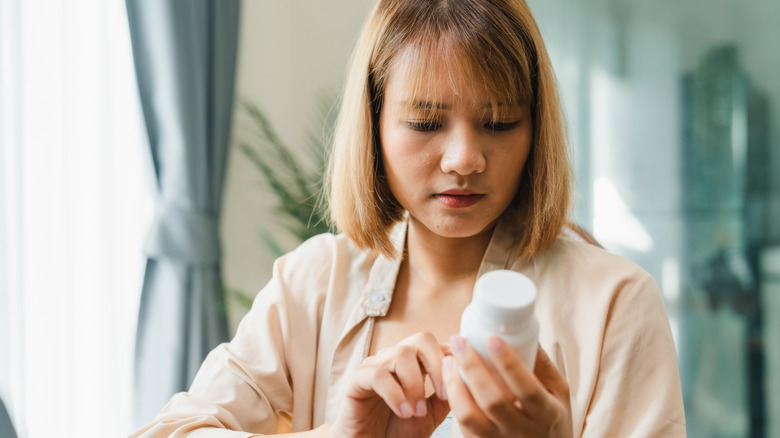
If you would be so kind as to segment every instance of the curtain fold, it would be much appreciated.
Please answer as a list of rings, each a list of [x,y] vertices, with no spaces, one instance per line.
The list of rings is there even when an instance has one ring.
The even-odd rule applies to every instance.
[[[7,438],[16,438],[17,436],[13,424],[7,411],[5,405],[0,398],[0,436]]]
[[[174,393],[187,389],[206,354],[219,343],[229,339],[221,284],[219,226],[221,198],[229,141],[233,100],[239,16],[239,0],[127,0],[126,3],[138,83],[158,188],[156,212],[145,247],[147,261],[139,311],[136,343],[134,417],[137,426],[150,421]]]

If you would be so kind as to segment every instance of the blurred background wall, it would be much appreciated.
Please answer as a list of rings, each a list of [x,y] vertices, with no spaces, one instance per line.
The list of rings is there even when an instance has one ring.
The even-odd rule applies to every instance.
[[[315,2],[303,0],[249,0],[242,3],[238,68],[235,99],[253,102],[263,111],[283,141],[300,155],[310,135],[324,136],[322,100],[334,103],[344,80],[346,64],[363,22],[374,2],[366,0]],[[262,242],[259,231],[266,228],[280,236],[280,242],[289,250],[298,245],[274,220],[272,208],[276,201],[263,183],[263,178],[245,156],[235,149],[230,154],[223,206],[222,224],[224,277],[228,286],[253,295],[269,280],[274,257]],[[234,142],[250,138],[254,127],[244,110],[237,106],[234,116]],[[233,325],[243,308],[234,306]]]

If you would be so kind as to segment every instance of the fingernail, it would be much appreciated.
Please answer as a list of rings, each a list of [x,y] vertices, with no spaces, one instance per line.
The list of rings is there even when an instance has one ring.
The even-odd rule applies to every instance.
[[[454,359],[453,357],[448,355],[444,357],[442,363],[443,373],[446,374],[450,372],[454,366]]]
[[[419,417],[423,417],[428,414],[427,413],[427,405],[425,401],[421,400],[419,400],[416,405],[416,416]]]
[[[451,344],[453,352],[457,354],[458,354],[462,353],[465,349],[466,345],[465,343],[465,339],[458,335],[452,335],[450,339]]]
[[[401,404],[400,409],[402,418],[411,418],[414,414],[411,405],[407,402],[406,401]]]
[[[494,354],[498,355],[504,352],[506,345],[502,339],[497,336],[491,336],[488,340],[487,344],[489,350]]]
[[[448,400],[448,397],[445,386],[442,383],[441,389],[440,387],[439,398],[442,400]]]

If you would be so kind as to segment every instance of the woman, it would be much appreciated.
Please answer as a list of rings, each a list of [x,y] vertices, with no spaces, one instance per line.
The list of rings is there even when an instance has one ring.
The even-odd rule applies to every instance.
[[[189,392],[175,395],[155,421],[137,434],[141,436],[184,436],[194,431],[210,436],[243,436],[290,432],[303,436],[427,437],[432,436],[534,437],[611,436],[685,436],[683,409],[674,348],[661,297],[652,277],[634,264],[586,243],[565,236],[570,190],[564,131],[553,73],[536,24],[523,0],[380,0],[370,16],[351,61],[328,174],[329,203],[334,221],[343,234],[317,236],[275,263],[273,279],[259,294],[232,341],[215,349],[205,361]],[[535,311],[540,324],[538,360],[529,371],[498,337],[489,341],[490,358],[482,358],[457,333],[461,316],[478,276],[493,269],[513,269],[535,280],[539,293]]]

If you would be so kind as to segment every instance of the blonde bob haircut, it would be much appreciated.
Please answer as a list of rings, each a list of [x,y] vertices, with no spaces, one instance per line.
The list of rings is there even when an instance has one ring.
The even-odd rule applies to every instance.
[[[390,257],[398,256],[390,239],[391,227],[404,218],[404,209],[393,196],[385,177],[378,131],[378,117],[382,106],[384,90],[392,62],[399,60],[415,89],[409,90],[413,97],[433,69],[426,67],[445,55],[450,68],[458,68],[472,84],[482,84],[490,95],[494,118],[500,116],[501,103],[526,104],[530,106],[533,125],[532,145],[524,169],[517,195],[505,214],[516,224],[517,256],[528,260],[552,245],[566,223],[570,202],[571,171],[567,155],[566,137],[555,78],[538,28],[524,0],[379,0],[364,26],[350,62],[340,111],[335,130],[325,188],[331,222],[364,250]]]

